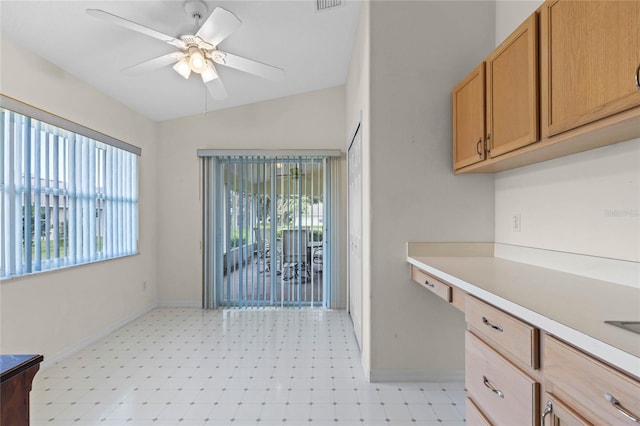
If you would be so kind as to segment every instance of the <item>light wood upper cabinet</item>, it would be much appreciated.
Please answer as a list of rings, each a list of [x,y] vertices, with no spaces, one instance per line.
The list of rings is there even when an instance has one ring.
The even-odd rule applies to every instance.
[[[484,140],[485,128],[485,66],[484,62],[477,67],[461,82],[452,90],[453,118],[453,163],[456,170],[483,160],[485,156]]]
[[[486,60],[486,91],[487,95],[486,110],[487,150],[489,156],[493,158],[505,153],[538,141],[539,137],[538,66],[538,29],[537,14],[534,13],[501,44]]]
[[[640,91],[636,81],[640,59],[640,1],[560,1],[549,1],[541,6],[541,67],[542,137],[548,137],[640,105]]]
[[[496,173],[640,137],[640,31],[640,0],[577,1],[569,0],[548,0],[494,51],[486,58],[486,93],[485,154],[473,150],[481,145],[456,136],[456,129],[468,129],[467,120],[477,120],[478,113],[470,116],[464,108],[456,110],[454,89],[454,173]],[[480,126],[474,121],[474,134]]]
[[[538,29],[537,14],[534,13],[518,28],[482,63],[453,90],[453,131],[454,171],[482,162],[488,158],[494,158],[539,140],[538,52]]]

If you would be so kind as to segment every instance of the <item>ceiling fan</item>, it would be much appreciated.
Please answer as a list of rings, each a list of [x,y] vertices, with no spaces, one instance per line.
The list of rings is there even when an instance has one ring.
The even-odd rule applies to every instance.
[[[276,163],[277,170],[276,177],[285,178],[283,179],[290,178],[297,180],[300,176],[304,175],[304,171],[300,170],[298,163]]]
[[[185,0],[184,5],[185,11],[193,18],[198,29],[194,34],[186,34],[175,37],[168,35],[134,22],[99,9],[86,9],[88,14],[120,26],[163,41],[177,48],[177,51],[160,56],[126,68],[121,71],[131,74],[136,74],[152,70],[173,64],[173,69],[187,80],[192,72],[199,74],[208,91],[214,99],[223,99],[229,96],[213,63],[233,68],[271,80],[281,80],[284,76],[284,70],[279,68],[219,50],[217,46],[241,25],[241,21],[232,13],[220,7],[216,7],[200,26],[201,18],[207,13],[207,6],[202,0]]]

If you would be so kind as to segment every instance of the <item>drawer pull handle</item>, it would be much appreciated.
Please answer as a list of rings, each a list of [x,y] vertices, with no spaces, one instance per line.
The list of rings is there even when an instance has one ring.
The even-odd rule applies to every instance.
[[[612,395],[608,393],[605,393],[604,396],[606,400],[610,402],[613,407],[620,413],[632,421],[640,424],[640,418],[634,415],[622,406],[616,398]]]
[[[425,280],[425,285],[429,287],[434,288],[435,286],[435,285],[431,283],[427,280]]]
[[[489,381],[486,376],[483,376],[483,381],[484,385],[499,397],[502,398],[504,398],[504,393],[500,390],[496,389]]]
[[[487,318],[483,316],[482,318],[482,322],[494,330],[499,332],[503,332],[504,331],[502,327],[497,325],[492,324]]]
[[[545,426],[545,417],[553,412],[553,408],[552,401],[548,400],[546,403],[545,410],[542,415],[541,418],[541,426]]]

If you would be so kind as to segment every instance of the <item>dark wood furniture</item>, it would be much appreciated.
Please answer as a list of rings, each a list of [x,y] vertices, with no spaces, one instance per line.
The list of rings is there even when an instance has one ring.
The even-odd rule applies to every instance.
[[[42,355],[30,355],[0,355],[0,424],[15,426],[29,425],[29,394],[31,390],[33,378],[39,369],[39,364],[44,359]]]

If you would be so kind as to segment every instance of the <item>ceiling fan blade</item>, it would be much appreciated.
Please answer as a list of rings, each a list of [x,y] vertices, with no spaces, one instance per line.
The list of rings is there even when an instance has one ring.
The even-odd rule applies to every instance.
[[[209,93],[213,99],[220,100],[227,98],[228,94],[224,85],[219,77],[205,84]]]
[[[184,58],[185,54],[182,52],[173,52],[168,54],[160,56],[129,67],[123,69],[122,71],[130,75],[137,75],[145,72],[154,70],[174,63]]]
[[[241,26],[241,21],[232,13],[220,7],[216,7],[202,25],[201,27],[195,35],[203,40],[216,46],[226,38],[234,31]]]
[[[168,35],[162,33],[134,22],[99,9],[86,9],[86,13],[97,18],[105,20],[120,26],[140,33],[163,41],[182,49],[186,49],[186,44],[181,40],[172,36]]]
[[[213,52],[211,57],[214,62],[252,74],[268,79],[276,81],[282,80],[285,74],[284,70],[279,68],[252,60],[228,53],[217,50]]]

